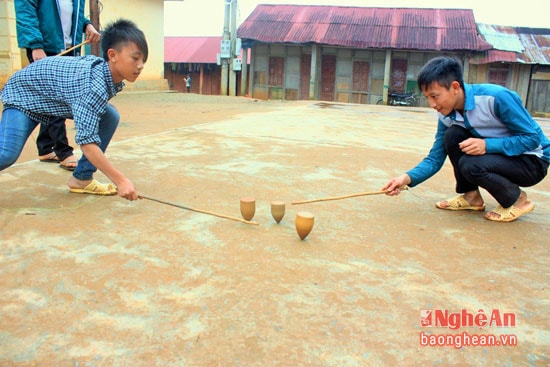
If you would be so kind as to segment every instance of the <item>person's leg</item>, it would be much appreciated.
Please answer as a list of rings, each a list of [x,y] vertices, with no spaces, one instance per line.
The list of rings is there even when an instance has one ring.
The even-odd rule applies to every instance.
[[[474,136],[466,129],[459,126],[452,126],[447,129],[444,138],[445,148],[453,168],[456,182],[456,192],[464,195],[451,199],[441,201],[435,205],[440,209],[463,210],[485,210],[484,202],[479,189],[478,185],[469,181],[462,173],[459,168],[459,160],[466,155],[459,147],[459,143]]]
[[[39,159],[45,159],[50,157],[54,151],[54,142],[50,135],[47,124],[41,124],[39,128],[39,133],[37,137],[36,142],[38,153]]]
[[[464,193],[478,189],[477,185],[471,182],[464,176],[459,168],[459,160],[466,155],[459,147],[459,143],[474,136],[466,129],[459,126],[450,126],[445,133],[445,148],[453,168],[454,174],[456,181],[456,193]]]
[[[65,120],[65,118],[56,118],[51,120],[47,126],[49,135],[54,143],[53,149],[60,161],[63,161],[69,157],[73,156],[73,148],[69,145],[67,135]]]
[[[51,159],[55,159],[55,161],[62,163],[63,168],[71,170],[76,167],[76,159],[73,153],[73,147],[69,145],[66,131],[65,118],[55,118],[47,124],[41,124],[38,136],[36,141],[38,150],[39,159],[51,161]]]
[[[66,118],[52,118],[48,125],[43,127],[47,127],[47,133],[49,136],[49,140],[54,141],[53,150],[60,163],[61,168],[71,171],[75,169],[77,164],[77,160],[73,153],[73,147],[70,146],[68,142],[66,127]]]
[[[38,156],[44,156],[54,152],[57,157],[61,161],[65,160],[73,155],[73,147],[70,146],[67,137],[67,128],[65,125],[65,119],[61,117],[57,118],[52,118],[48,124],[40,124],[40,131],[36,140],[36,145],[38,149]]]
[[[16,109],[11,108],[3,111],[1,120],[0,121],[0,170],[3,170],[15,163],[22,151],[26,141],[38,123],[31,120],[23,113]]]
[[[52,118],[48,124],[41,124],[39,134],[37,138],[37,145],[39,157],[41,159],[54,152],[60,162],[65,160],[68,158],[73,157],[73,148],[69,145],[66,131],[65,118]]]
[[[548,164],[535,156],[531,155],[523,155],[510,157],[499,154],[487,154],[479,156],[464,156],[459,163],[459,169],[468,181],[478,185],[488,191],[504,209],[516,204],[522,193],[520,187],[527,187],[532,186],[538,183],[546,176],[547,172]]]
[[[118,125],[120,116],[117,110],[110,104],[108,104],[106,113],[102,117],[99,123],[99,136],[101,140],[100,149],[105,152]],[[77,166],[73,173],[73,177],[81,181],[88,181],[93,179],[93,174],[97,171],[96,167],[92,165],[84,155],[82,155],[78,162]]]
[[[69,145],[66,132],[65,119],[60,117],[58,120],[52,120],[48,125],[44,124],[41,124],[36,141],[39,159],[47,159],[53,151],[60,162],[72,156],[73,156],[73,148]],[[32,49],[26,48],[26,54],[30,64],[34,62],[32,55]],[[51,53],[45,53],[49,56],[56,55]]]

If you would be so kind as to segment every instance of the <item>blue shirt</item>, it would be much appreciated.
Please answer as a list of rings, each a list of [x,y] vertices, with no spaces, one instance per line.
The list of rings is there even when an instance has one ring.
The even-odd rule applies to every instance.
[[[108,101],[123,89],[124,83],[114,84],[108,63],[104,59],[93,56],[71,57],[59,57],[55,56],[45,58],[35,62],[13,74],[2,91],[2,101],[5,108],[15,108],[21,111],[31,119],[39,123],[48,123],[52,117],[62,117],[74,120],[76,131],[75,142],[80,145],[95,143],[101,143],[98,133],[99,123],[102,115],[106,112]]]
[[[465,84],[465,97],[464,116],[455,110],[446,116],[439,114],[438,125],[434,143],[427,157],[422,160],[417,166],[407,172],[411,180],[411,187],[415,186],[431,177],[440,170],[444,163],[447,155],[444,144],[444,136],[447,128],[453,125],[459,125],[469,130],[474,137],[485,139],[487,154],[502,154],[508,156],[517,156],[523,154],[531,154],[550,162],[550,141],[541,128],[524,107],[517,93],[501,86],[490,84]]]

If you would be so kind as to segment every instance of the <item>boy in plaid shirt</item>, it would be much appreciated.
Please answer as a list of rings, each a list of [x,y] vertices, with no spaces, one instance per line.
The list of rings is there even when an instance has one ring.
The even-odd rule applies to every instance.
[[[133,22],[122,19],[109,25],[104,31],[101,44],[104,59],[93,56],[73,57],[48,57],[40,60],[15,73],[8,81],[2,92],[2,100],[4,107],[0,124],[0,171],[10,166],[18,159],[27,139],[38,124],[46,124],[60,117],[73,119],[76,131],[75,142],[79,144],[83,154],[68,183],[71,192],[101,195],[118,195],[129,200],[138,200],[138,194],[132,182],[113,166],[104,153],[118,125],[119,115],[115,108],[107,102],[124,87],[124,80],[134,82],[141,72],[148,57],[148,47],[144,34]],[[114,184],[101,184],[92,178],[97,169],[104,173]]]

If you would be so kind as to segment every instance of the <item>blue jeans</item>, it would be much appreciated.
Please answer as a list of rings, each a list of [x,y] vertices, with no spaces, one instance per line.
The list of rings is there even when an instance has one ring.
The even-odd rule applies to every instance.
[[[450,126],[445,133],[445,144],[446,150],[453,167],[456,180],[456,193],[464,193],[476,190],[481,187],[488,191],[502,207],[507,208],[513,205],[519,197],[521,191],[520,187],[528,187],[537,184],[546,176],[549,163],[533,155],[524,154],[517,156],[507,156],[500,154],[468,155],[462,152],[458,146],[459,142],[475,136],[466,129],[459,126]]]
[[[23,113],[17,109],[9,108],[3,111],[0,123],[0,171],[7,168],[16,162],[22,151],[26,141],[38,124],[29,118]],[[108,104],[106,113],[100,118],[98,134],[101,140],[99,146],[104,153],[118,125],[120,116],[117,110],[112,105]],[[74,177],[80,180],[91,180],[97,168],[90,163],[83,154],[76,168],[73,173]],[[52,117],[52,121],[57,119],[57,117]]]

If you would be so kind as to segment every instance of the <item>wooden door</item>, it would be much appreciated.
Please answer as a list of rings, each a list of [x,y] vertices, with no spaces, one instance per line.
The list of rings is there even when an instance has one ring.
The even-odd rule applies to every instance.
[[[321,74],[321,81],[320,88],[321,86],[320,99],[322,101],[334,101],[335,87],[336,60],[336,55],[322,55]]]
[[[269,72],[268,87],[269,89],[268,94],[268,98],[272,99],[283,100],[284,98],[284,63],[285,59],[282,57],[269,57]]]
[[[269,57],[269,86],[274,86],[281,87],[283,86],[284,64],[284,57]]]
[[[355,61],[353,64],[352,87],[353,91],[352,98],[352,103],[361,103],[366,104],[368,100],[369,81],[370,69],[370,63],[363,61]]]
[[[488,72],[488,83],[496,84],[502,86],[507,87],[508,78],[509,74],[509,69],[508,65],[503,64],[505,65],[499,66],[490,66]]]

